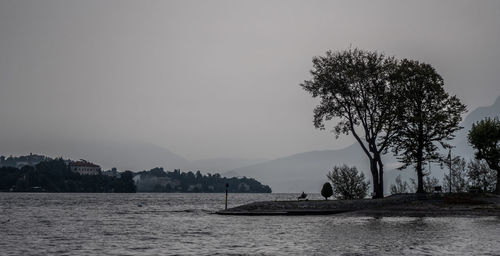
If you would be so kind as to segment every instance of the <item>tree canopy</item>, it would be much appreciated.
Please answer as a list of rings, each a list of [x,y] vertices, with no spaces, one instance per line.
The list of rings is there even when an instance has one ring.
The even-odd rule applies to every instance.
[[[468,141],[476,151],[475,154],[476,158],[485,160],[489,167],[497,172],[496,193],[500,194],[500,121],[498,118],[490,119],[492,118],[487,118],[473,124],[471,129],[468,135]]]
[[[325,122],[337,118],[338,122],[333,131],[337,137],[341,134],[352,134],[360,145],[370,161],[370,168],[372,176],[374,197],[383,197],[383,164],[380,156],[386,152],[394,133],[394,127],[397,98],[390,81],[398,61],[392,57],[387,57],[383,54],[357,49],[333,52],[328,50],[325,56],[313,57],[312,79],[301,84],[302,88],[308,92],[315,98],[320,98],[320,103],[314,110],[314,124],[316,128],[325,129]]]
[[[490,191],[491,192],[495,190],[496,180],[496,171],[490,168],[484,160],[474,159],[468,163],[468,169],[467,176],[470,182],[472,187],[476,187],[481,191],[486,192]]]
[[[326,200],[333,195],[333,189],[330,183],[328,182],[326,182],[323,186],[321,192],[321,194],[325,199]]]
[[[399,168],[404,169],[413,164],[417,173],[417,182],[418,186],[417,193],[424,193],[423,178],[426,174],[423,167],[427,163],[440,160],[439,145],[445,148],[451,147],[446,142],[454,138],[454,132],[460,129],[461,116],[466,110],[466,106],[455,96],[451,96],[444,90],[444,82],[442,78],[431,65],[411,60],[404,59],[398,63],[393,78],[393,82],[398,93],[398,117],[395,123],[395,135],[391,141],[393,150],[403,165]]]
[[[136,192],[136,188],[132,178],[133,174],[129,172],[122,173],[121,178],[110,177],[105,175],[81,175],[70,170],[63,159],[54,159],[40,162],[33,167],[28,165],[21,168],[9,167],[0,167],[0,191],[29,192]]]
[[[206,192],[213,193],[221,193],[226,191],[226,184],[229,184],[229,193],[271,193],[272,191],[270,187],[261,183],[253,178],[241,177],[223,177],[217,173],[213,174],[209,173],[204,175],[198,170],[195,174],[191,171],[187,172],[181,172],[180,170],[166,171],[162,168],[154,168],[150,170],[138,173],[137,190],[139,192],[179,192],[183,193],[187,192],[194,193],[202,193]]]

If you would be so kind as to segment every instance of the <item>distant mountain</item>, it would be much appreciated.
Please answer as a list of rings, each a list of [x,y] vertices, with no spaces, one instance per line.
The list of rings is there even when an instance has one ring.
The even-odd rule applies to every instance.
[[[258,158],[254,159],[236,158],[214,158],[212,159],[206,159],[193,161],[189,164],[191,164],[191,169],[196,170],[200,170],[208,172],[225,172],[231,170],[264,162],[268,161],[270,159],[264,159]]]
[[[344,149],[307,152],[293,155],[233,170],[223,174],[226,176],[242,176],[253,177],[270,185],[274,192],[299,192],[303,191],[310,192],[316,192],[326,180],[326,174],[333,166],[345,163],[346,164],[356,165],[361,170],[367,170],[368,166],[367,157],[361,152],[361,148],[358,145],[354,144]]]
[[[115,167],[121,170],[128,170],[137,171],[149,169],[156,167],[164,167],[170,169],[180,168],[180,169],[189,167],[190,162],[184,158],[162,147],[153,144],[141,143],[131,143],[106,141],[100,142],[92,141],[94,142],[80,142],[69,147],[72,150],[64,153],[70,157],[79,159],[77,157],[89,160],[107,168]]]
[[[371,180],[371,174],[369,168],[369,163],[367,158],[359,145],[356,143],[346,148],[337,150],[314,151],[297,154],[241,168],[238,168],[225,173],[226,176],[244,176],[256,178],[270,185],[274,192],[300,192],[302,191],[318,193],[323,183],[327,181],[326,176],[327,172],[335,165],[347,164],[356,166],[359,170],[364,172],[366,177]],[[456,137],[451,143],[457,147],[452,151],[452,155],[459,155],[468,158],[473,158],[472,148],[467,143],[467,134],[473,123],[486,117],[490,117],[499,116],[500,110],[500,96],[492,106],[478,108],[467,115],[462,124],[464,128],[458,132]],[[412,168],[401,171],[396,169],[399,165],[396,158],[389,153],[383,158],[384,164],[384,183],[385,193],[389,192],[390,184],[394,183],[395,177],[400,175],[405,179],[416,176]],[[430,166],[432,175],[440,179],[443,177],[443,171],[437,163]]]
[[[60,157],[74,159],[84,159],[97,164],[105,168],[117,167],[120,170],[126,170],[139,171],[151,169],[155,167],[162,167],[170,169],[185,169],[190,167],[190,161],[162,147],[153,144],[115,141],[110,140],[104,141],[90,140],[62,139],[54,140],[47,139],[37,141],[37,143],[24,142],[16,143],[7,143],[18,147],[16,148],[2,148],[0,142],[0,155],[12,152],[25,152],[29,150],[28,152],[34,152],[53,157]]]
[[[209,172],[222,172],[266,161],[267,159],[220,158],[194,161],[190,161],[178,155],[163,147],[154,144],[116,141],[79,140],[59,139],[57,141],[51,140],[41,140],[36,143],[25,142],[23,143],[7,143],[13,145],[17,145],[17,148],[2,148],[2,144],[0,140],[0,155],[9,156],[11,152],[39,152],[52,157],[60,157],[74,159],[84,159],[100,165],[105,169],[115,167],[121,170],[128,170],[137,171],[148,170],[157,167],[162,167],[168,170],[172,170],[177,169],[194,171],[199,170],[204,173]]]
[[[453,142],[453,144],[456,147],[452,150],[452,154],[462,156],[466,158],[473,158],[473,149],[468,143],[467,137],[468,133],[472,126],[472,124],[485,118],[485,117],[489,117],[493,118],[496,117],[500,117],[500,95],[496,100],[493,105],[478,108],[468,114],[465,118],[461,125],[461,126],[465,127],[457,133],[456,137]]]
[[[157,167],[162,167],[168,170],[172,170],[177,169],[194,171],[199,170],[204,173],[209,172],[222,172],[264,161],[266,159],[247,159],[225,158],[190,161],[178,155],[163,147],[154,144],[110,141],[104,142],[80,142],[66,148],[72,148],[71,152],[66,152],[64,155],[71,154],[70,158],[83,158],[99,164],[107,168],[115,167],[121,170],[130,170],[135,171],[148,170]]]

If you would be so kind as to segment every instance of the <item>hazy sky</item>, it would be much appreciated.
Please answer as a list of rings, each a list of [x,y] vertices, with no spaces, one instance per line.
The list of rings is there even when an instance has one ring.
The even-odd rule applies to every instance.
[[[490,104],[500,95],[500,1],[233,1],[105,1],[0,0],[0,153],[9,153],[9,148],[22,144],[26,153],[41,138],[57,141],[70,138],[80,139],[135,141],[157,144],[191,160],[219,157],[272,158],[300,152],[344,147],[353,141],[349,136],[336,141],[330,132],[313,129],[312,112],[315,102],[299,85],[303,80],[310,78],[311,58],[328,50],[341,50],[352,46],[432,63],[444,78],[447,90],[462,99],[471,109]]]

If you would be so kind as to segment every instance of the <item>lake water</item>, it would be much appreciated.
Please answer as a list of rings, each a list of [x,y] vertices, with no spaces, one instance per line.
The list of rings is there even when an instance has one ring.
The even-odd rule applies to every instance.
[[[90,194],[0,193],[0,255],[242,255],[434,255],[438,254],[461,255],[500,255],[500,217],[465,218],[461,217],[417,218],[403,218],[341,217],[333,215],[321,216],[218,216],[210,213],[224,207],[224,194]],[[298,195],[292,194],[230,194],[229,207],[255,201],[292,199]]]

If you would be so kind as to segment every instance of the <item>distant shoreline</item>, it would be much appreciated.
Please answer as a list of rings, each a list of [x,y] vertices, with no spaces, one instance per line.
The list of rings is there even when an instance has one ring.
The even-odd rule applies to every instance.
[[[77,191],[71,192],[66,191],[62,192],[52,191],[0,191],[0,193],[33,193],[35,194],[40,193],[61,194],[68,193],[89,194],[124,194],[128,193],[133,194],[150,194],[148,193],[157,194],[225,194],[225,192],[148,192],[144,191],[138,192],[81,192]],[[270,194],[273,192],[231,192],[228,194]]]
[[[429,194],[425,195],[409,194],[405,194],[395,195],[380,199],[340,200],[278,201],[269,201],[252,203],[216,212],[216,214],[223,215],[328,215],[335,214],[339,216],[363,216],[384,217],[397,216],[420,217],[470,216],[500,216],[500,196],[492,194],[473,194],[464,193],[460,194]]]

